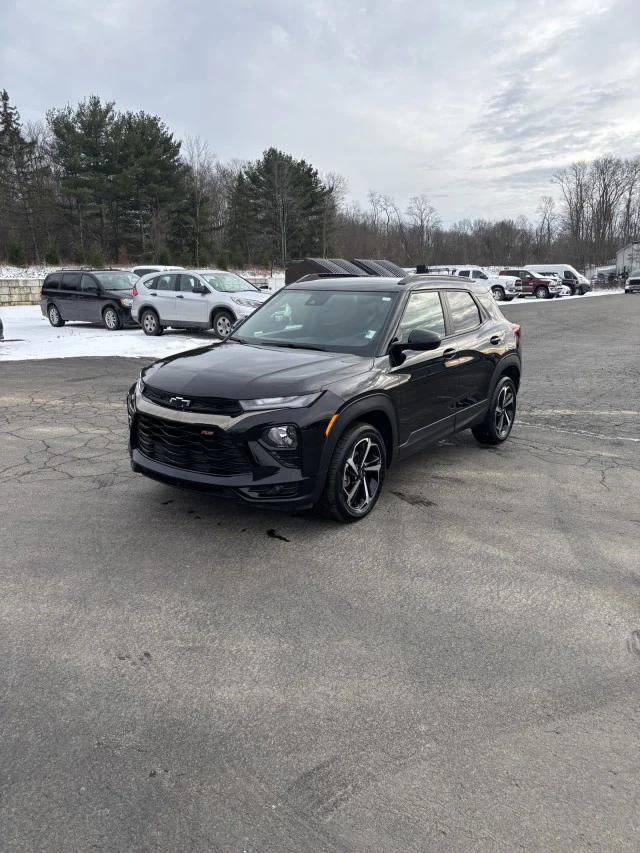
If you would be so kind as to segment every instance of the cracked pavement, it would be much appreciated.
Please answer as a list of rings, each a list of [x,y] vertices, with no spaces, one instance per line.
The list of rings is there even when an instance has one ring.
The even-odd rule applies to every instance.
[[[359,525],[344,527],[312,517],[258,512],[166,487],[130,473],[126,451],[125,392],[145,362],[133,359],[97,358],[0,363],[0,654],[0,848],[4,851],[132,850],[261,851],[636,850],[640,825],[640,297],[605,297],[550,306],[507,307],[503,312],[523,325],[526,372],[512,439],[498,449],[479,447],[466,432],[393,468],[376,513]]]

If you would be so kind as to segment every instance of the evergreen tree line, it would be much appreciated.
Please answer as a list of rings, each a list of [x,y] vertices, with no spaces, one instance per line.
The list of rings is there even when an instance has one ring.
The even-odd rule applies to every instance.
[[[220,162],[201,139],[177,140],[159,117],[142,112],[119,112],[113,104],[93,95],[75,107],[51,109],[42,123],[24,124],[5,90],[0,90],[0,259],[19,265],[27,263],[127,264],[141,262],[225,267],[284,266],[289,259],[307,256],[388,257],[404,265],[447,263],[512,264],[530,261],[567,261],[580,266],[608,261],[620,244],[640,237],[640,159],[600,158],[590,163],[576,163],[554,176],[558,199],[542,197],[535,219],[462,220],[445,229],[426,195],[416,195],[403,210],[391,197],[372,191],[365,206],[348,201],[347,179],[333,172],[321,176],[312,165],[271,147],[255,162]]]

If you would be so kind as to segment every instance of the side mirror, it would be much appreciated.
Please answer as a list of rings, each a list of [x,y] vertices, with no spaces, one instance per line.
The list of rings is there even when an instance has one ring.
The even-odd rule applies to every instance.
[[[410,333],[407,341],[403,343],[397,342],[393,343],[391,348],[394,355],[396,356],[407,350],[416,351],[429,351],[437,349],[442,343],[440,336],[430,330],[414,329]]]
[[[205,294],[209,292],[205,285],[204,285],[200,283],[195,283],[192,292],[201,294]]]

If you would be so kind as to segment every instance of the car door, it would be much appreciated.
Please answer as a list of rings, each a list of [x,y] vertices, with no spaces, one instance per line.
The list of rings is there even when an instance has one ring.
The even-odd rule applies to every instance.
[[[455,351],[448,363],[450,369],[455,369],[457,387],[455,405],[456,415],[455,424],[456,430],[461,429],[474,420],[486,406],[496,361],[506,335],[500,323],[484,313],[470,292],[462,290],[450,290],[443,293],[445,299],[451,336],[446,340],[449,347]]]
[[[155,309],[162,323],[169,324],[176,319],[176,289],[178,285],[178,275],[170,273],[162,273],[154,278],[146,285],[149,291],[149,300]]]
[[[79,291],[77,297],[77,319],[92,322],[100,322],[101,318],[101,313],[100,287],[96,278],[89,274],[83,273],[81,278]]]
[[[442,337],[442,345],[436,350],[424,352],[405,351],[403,361],[390,369],[390,373],[398,382],[390,392],[395,403],[398,414],[399,445],[406,447],[415,446],[424,442],[437,440],[454,429],[455,413],[456,385],[448,365],[449,345],[447,340],[445,315],[439,291],[414,291],[409,297],[395,335],[395,341],[406,342],[411,332],[416,329],[432,331]]]
[[[56,301],[59,302],[59,308],[63,318],[66,320],[79,320],[78,313],[77,299],[80,287],[81,276],[81,272],[64,272],[58,296]]]
[[[209,305],[206,297],[210,290],[200,279],[197,275],[190,273],[181,273],[179,277],[178,288],[176,295],[176,319],[181,320],[191,325],[197,325],[209,328]],[[202,293],[201,288],[206,288],[207,293]]]
[[[526,295],[530,295],[533,293],[535,280],[533,276],[530,271],[526,270],[518,270],[514,273],[522,280],[522,292]]]

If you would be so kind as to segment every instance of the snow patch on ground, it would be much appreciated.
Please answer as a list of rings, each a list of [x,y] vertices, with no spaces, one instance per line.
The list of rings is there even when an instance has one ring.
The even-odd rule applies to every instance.
[[[54,328],[42,314],[39,306],[13,306],[0,309],[4,327],[4,341],[0,341],[0,361],[31,360],[93,356],[145,357],[151,360],[179,352],[213,343],[218,339],[208,331],[189,333],[169,330],[159,337],[146,336],[139,327],[110,332],[101,326],[80,323]]]

